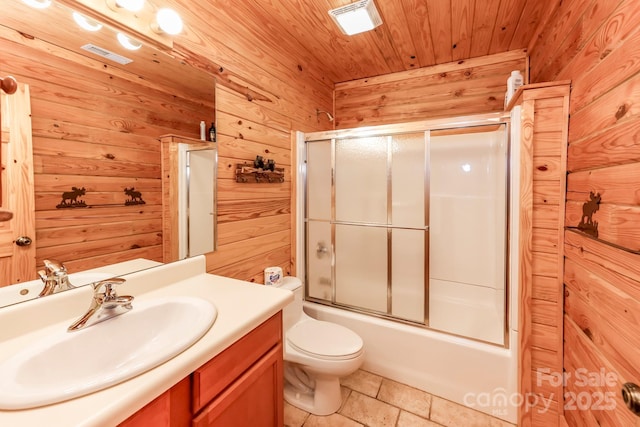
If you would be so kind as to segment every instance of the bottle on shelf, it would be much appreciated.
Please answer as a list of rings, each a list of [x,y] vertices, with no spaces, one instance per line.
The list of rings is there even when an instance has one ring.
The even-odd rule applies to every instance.
[[[200,139],[203,141],[207,140],[206,139],[206,132],[205,134],[206,129],[206,125],[205,121],[201,121],[200,124]]]
[[[211,126],[209,129],[209,141],[214,142],[216,142],[217,135],[216,134],[216,128],[214,122],[213,123],[212,121]]]
[[[517,70],[513,70],[511,74],[507,80],[507,90],[505,98],[505,108],[511,100],[513,96],[519,87],[523,85],[524,81],[522,74]]]

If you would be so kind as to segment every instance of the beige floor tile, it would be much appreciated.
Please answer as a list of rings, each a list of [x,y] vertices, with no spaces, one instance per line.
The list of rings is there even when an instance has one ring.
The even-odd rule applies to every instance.
[[[284,427],[302,427],[309,414],[306,412],[284,401]]]
[[[359,370],[346,377],[341,379],[341,384],[346,387],[372,397],[376,397],[382,381],[382,377],[363,370]]]
[[[383,379],[377,399],[391,404],[407,411],[411,412],[424,418],[429,418],[431,402],[432,398],[430,394],[403,384],[387,379]]]
[[[438,397],[433,396],[432,401],[430,419],[438,423],[448,427],[456,427],[460,426],[471,427],[513,427],[513,425],[502,420],[490,416],[486,414],[472,409]]]
[[[328,416],[322,416],[310,415],[306,422],[305,421],[304,427],[363,427],[363,425],[342,415],[336,413]]]
[[[342,386],[341,389],[341,394],[342,402],[340,408],[335,412],[339,412],[344,406],[352,390],[346,387]]]
[[[365,425],[371,427],[391,427],[395,426],[399,413],[399,409],[395,407],[355,391],[352,391],[340,413]]]
[[[396,427],[441,427],[441,425],[425,419],[414,414],[404,411],[400,411],[399,418]]]

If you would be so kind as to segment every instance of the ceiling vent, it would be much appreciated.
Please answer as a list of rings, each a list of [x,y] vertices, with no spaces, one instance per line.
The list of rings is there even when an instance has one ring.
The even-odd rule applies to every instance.
[[[347,35],[352,35],[371,30],[382,24],[382,20],[373,0],[363,0],[328,11],[332,18],[340,28],[343,33]]]
[[[118,63],[124,65],[131,63],[133,60],[117,54],[110,51],[106,49],[96,46],[92,44],[87,44],[81,47],[81,48],[89,52],[93,53],[102,57]]]

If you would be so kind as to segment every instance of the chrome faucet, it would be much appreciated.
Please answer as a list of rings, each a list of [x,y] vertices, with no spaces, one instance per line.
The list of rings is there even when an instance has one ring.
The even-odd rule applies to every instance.
[[[92,302],[87,312],[79,319],[70,326],[67,331],[74,331],[82,329],[109,319],[124,313],[132,309],[132,304],[133,296],[118,296],[114,287],[125,282],[124,278],[112,278],[92,284],[94,291]]]
[[[61,291],[70,289],[75,287],[69,282],[66,268],[63,263],[55,260],[44,260],[44,270],[37,271],[40,278],[44,283],[44,287],[38,296],[40,297],[53,294]]]

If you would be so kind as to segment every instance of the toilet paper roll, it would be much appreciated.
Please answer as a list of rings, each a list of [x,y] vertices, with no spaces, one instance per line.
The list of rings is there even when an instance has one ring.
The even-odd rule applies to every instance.
[[[282,268],[278,267],[267,267],[264,271],[264,281],[265,285],[272,286],[281,286],[283,279],[283,273]]]

